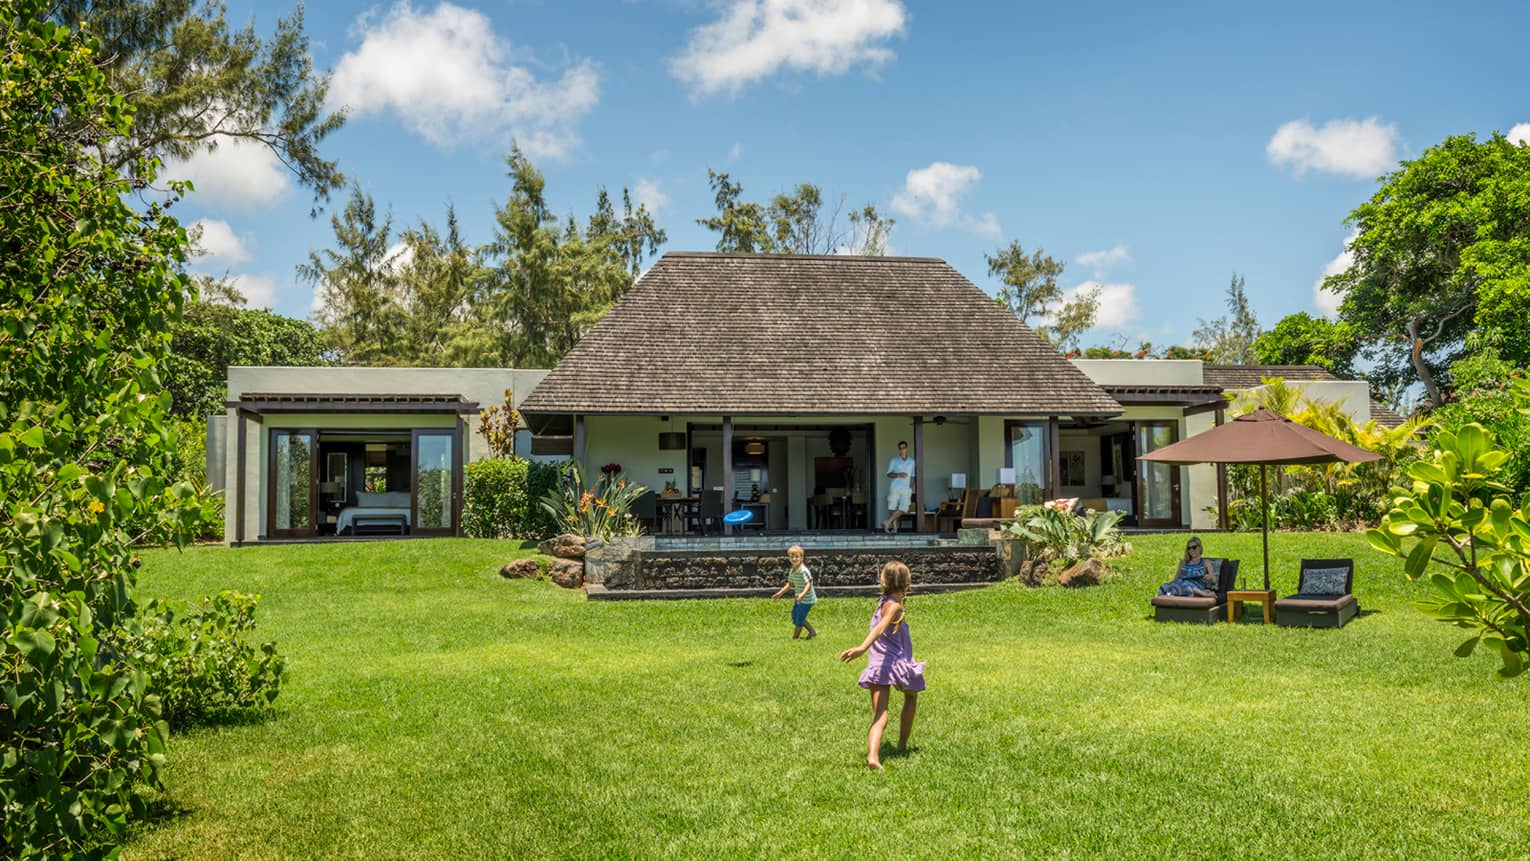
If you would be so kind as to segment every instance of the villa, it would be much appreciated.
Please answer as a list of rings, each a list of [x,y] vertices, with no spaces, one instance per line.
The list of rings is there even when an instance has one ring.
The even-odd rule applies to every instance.
[[[1077,496],[1089,507],[1119,510],[1139,529],[1214,528],[1225,523],[1225,475],[1214,466],[1141,465],[1136,457],[1224,421],[1227,391],[1250,389],[1278,369],[1204,365],[1200,361],[1068,360],[944,261],[928,258],[668,253],[553,369],[230,368],[227,413],[209,424],[209,472],[228,494],[226,540],[230,543],[349,534],[459,534],[463,466],[488,452],[475,429],[477,412],[512,395],[526,422],[516,450],[527,457],[572,457],[590,472],[610,463],[659,493],[648,517],[670,531],[730,532],[723,513],[749,510],[749,529],[773,532],[866,532],[886,517],[887,463],[906,440],[915,463],[914,504],[904,527],[922,532],[953,531],[952,510],[988,490],[1014,504]],[[1372,418],[1367,383],[1328,378],[1288,367],[1309,398],[1339,403],[1360,422]]]

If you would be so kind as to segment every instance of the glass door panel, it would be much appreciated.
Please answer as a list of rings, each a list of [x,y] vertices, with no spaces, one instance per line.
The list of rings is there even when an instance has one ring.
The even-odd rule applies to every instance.
[[[1038,504],[1044,501],[1047,487],[1047,467],[1048,461],[1046,448],[1047,425],[1043,422],[1012,422],[1006,422],[1007,442],[1006,462],[1015,472],[1016,497],[1019,505]]]
[[[454,433],[450,431],[416,431],[414,438],[414,505],[412,534],[451,533],[454,529],[454,509],[456,474]]]
[[[315,463],[317,455],[316,433],[310,430],[293,431],[273,430],[270,437],[270,517],[269,530],[272,535],[283,536],[313,535],[315,531]]]
[[[1138,521],[1143,526],[1174,527],[1180,526],[1180,466],[1139,460]],[[1138,422],[1137,427],[1137,448],[1139,456],[1164,447],[1177,441],[1177,425],[1171,422]]]

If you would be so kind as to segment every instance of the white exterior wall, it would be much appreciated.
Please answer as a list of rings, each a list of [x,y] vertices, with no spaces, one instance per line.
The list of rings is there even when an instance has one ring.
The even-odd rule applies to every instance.
[[[240,367],[229,367],[227,393],[229,401],[253,393],[368,395],[432,394],[459,395],[483,408],[503,404],[506,389],[511,389],[517,406],[548,372],[542,370],[411,368],[302,367]],[[223,421],[225,509],[225,542],[236,540],[237,500],[233,498],[242,471],[244,495],[244,541],[254,541],[265,533],[266,510],[267,431],[273,428],[314,427],[321,429],[406,430],[431,427],[455,427],[455,415],[390,414],[293,413],[266,415],[263,423],[246,418],[246,462],[238,463],[238,417],[231,408]],[[465,439],[466,460],[476,460],[488,455],[487,443],[477,431],[474,417],[464,416],[470,430]],[[523,430],[517,437],[517,451],[525,456],[530,450],[530,432]]]
[[[1334,404],[1355,423],[1362,425],[1371,420],[1369,383],[1362,381],[1336,381],[1285,381],[1286,387],[1300,392],[1303,399],[1317,403]],[[1255,393],[1265,386],[1260,386],[1248,391]]]
[[[1200,360],[1134,359],[1072,359],[1073,364],[1098,384],[1104,386],[1179,386],[1204,384],[1203,364]]]

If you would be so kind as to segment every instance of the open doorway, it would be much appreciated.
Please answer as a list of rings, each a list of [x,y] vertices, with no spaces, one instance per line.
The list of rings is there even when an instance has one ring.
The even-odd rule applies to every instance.
[[[731,453],[732,499],[725,499],[723,435],[719,426],[693,425],[689,430],[690,443],[688,493],[700,500],[702,531],[712,531],[714,517],[740,509],[753,512],[746,529],[783,532],[790,531],[868,529],[870,513],[866,488],[875,486],[870,457],[873,433],[867,424],[810,426],[741,424],[734,426]]]

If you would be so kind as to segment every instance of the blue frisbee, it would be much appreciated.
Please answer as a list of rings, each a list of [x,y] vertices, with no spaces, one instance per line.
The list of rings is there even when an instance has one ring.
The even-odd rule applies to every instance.
[[[753,517],[753,511],[749,509],[740,509],[729,513],[722,518],[727,523],[735,525],[743,524],[749,522]]]

